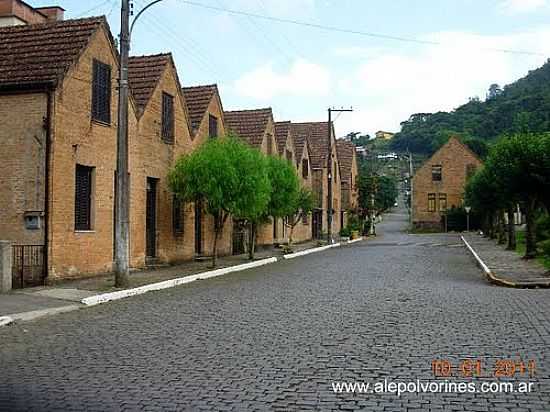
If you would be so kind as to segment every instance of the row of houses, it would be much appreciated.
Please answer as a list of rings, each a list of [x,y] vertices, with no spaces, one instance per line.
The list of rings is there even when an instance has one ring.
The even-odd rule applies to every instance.
[[[116,161],[118,52],[107,21],[104,17],[64,20],[61,8],[34,9],[20,0],[1,0],[0,6],[10,3],[11,9],[0,9],[0,31],[0,177],[0,239],[11,241],[14,246],[14,266],[25,272],[28,284],[42,281],[45,275],[51,281],[111,272],[113,267]],[[138,268],[164,263],[175,263],[210,254],[213,237],[213,220],[199,204],[180,204],[169,190],[167,176],[175,161],[207,141],[233,131],[253,147],[268,155],[284,157],[294,164],[303,185],[316,195],[317,204],[312,214],[303,218],[294,231],[295,242],[322,237],[327,230],[327,166],[329,158],[333,161],[333,232],[337,233],[346,223],[347,213],[357,207],[356,179],[357,166],[353,144],[335,140],[333,126],[325,122],[295,123],[275,120],[271,108],[225,111],[217,85],[182,87],[173,57],[168,53],[130,58],[128,74],[131,92],[129,106],[130,253],[131,267]],[[226,226],[220,242],[220,255],[244,253],[243,229],[236,220]],[[288,227],[280,218],[261,228],[258,238],[259,246],[268,247],[288,241]]]

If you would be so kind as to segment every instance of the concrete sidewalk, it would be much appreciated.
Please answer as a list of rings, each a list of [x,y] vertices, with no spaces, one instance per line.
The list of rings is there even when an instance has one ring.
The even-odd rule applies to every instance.
[[[466,244],[470,246],[472,253],[485,272],[491,282],[503,286],[523,288],[536,288],[534,287],[546,288],[550,288],[550,272],[535,260],[524,260],[517,252],[506,250],[504,245],[498,245],[495,240],[488,239],[479,235],[470,233],[462,236]]]

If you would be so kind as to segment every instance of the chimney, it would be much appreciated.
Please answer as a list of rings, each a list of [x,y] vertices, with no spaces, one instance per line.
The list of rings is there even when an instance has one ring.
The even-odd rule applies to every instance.
[[[64,20],[64,14],[65,10],[61,7],[57,6],[52,6],[50,7],[43,7],[35,8],[35,10],[44,15],[45,15],[48,21],[60,21]]]
[[[50,21],[56,21],[63,20],[64,16],[64,9],[58,6],[34,8],[28,4],[21,0],[0,0],[0,27],[5,26],[11,26],[42,23]]]

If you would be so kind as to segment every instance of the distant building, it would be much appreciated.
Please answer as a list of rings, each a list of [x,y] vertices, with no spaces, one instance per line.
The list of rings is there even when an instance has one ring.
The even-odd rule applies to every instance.
[[[463,202],[464,190],[467,177],[472,174],[481,166],[482,162],[474,152],[456,138],[452,138],[418,169],[413,178],[412,183],[413,196],[412,200],[413,226],[417,228],[441,228],[442,217],[447,208],[462,206]]]
[[[376,137],[376,139],[389,140],[390,140],[394,137],[395,133],[388,132],[384,131],[377,131],[375,135]]]

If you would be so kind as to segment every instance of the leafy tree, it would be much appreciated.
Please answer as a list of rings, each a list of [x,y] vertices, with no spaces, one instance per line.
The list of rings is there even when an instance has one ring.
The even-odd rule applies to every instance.
[[[269,199],[269,181],[263,165],[263,160],[257,151],[250,148],[233,135],[229,135],[225,138],[210,140],[192,153],[182,156],[177,162],[169,174],[168,178],[171,189],[177,198],[184,201],[204,202],[206,211],[214,217],[214,238],[212,254],[212,265],[216,267],[218,250],[217,248],[220,235],[229,216],[252,216],[263,212]]]
[[[498,84],[495,83],[490,85],[487,95],[487,99],[493,99],[500,95],[503,91]]]
[[[358,182],[359,196],[359,207],[363,210],[364,215],[372,213],[376,216],[385,212],[394,206],[398,193],[397,182],[393,177],[382,175],[381,176],[365,168],[359,176]],[[374,198],[374,206],[373,203],[373,196]]]
[[[292,245],[293,239],[293,232],[295,227],[300,221],[312,211],[315,205],[314,197],[311,191],[305,188],[301,188],[295,202],[294,206],[292,207],[293,211],[288,217],[288,224],[290,228],[289,239],[289,246]]]

